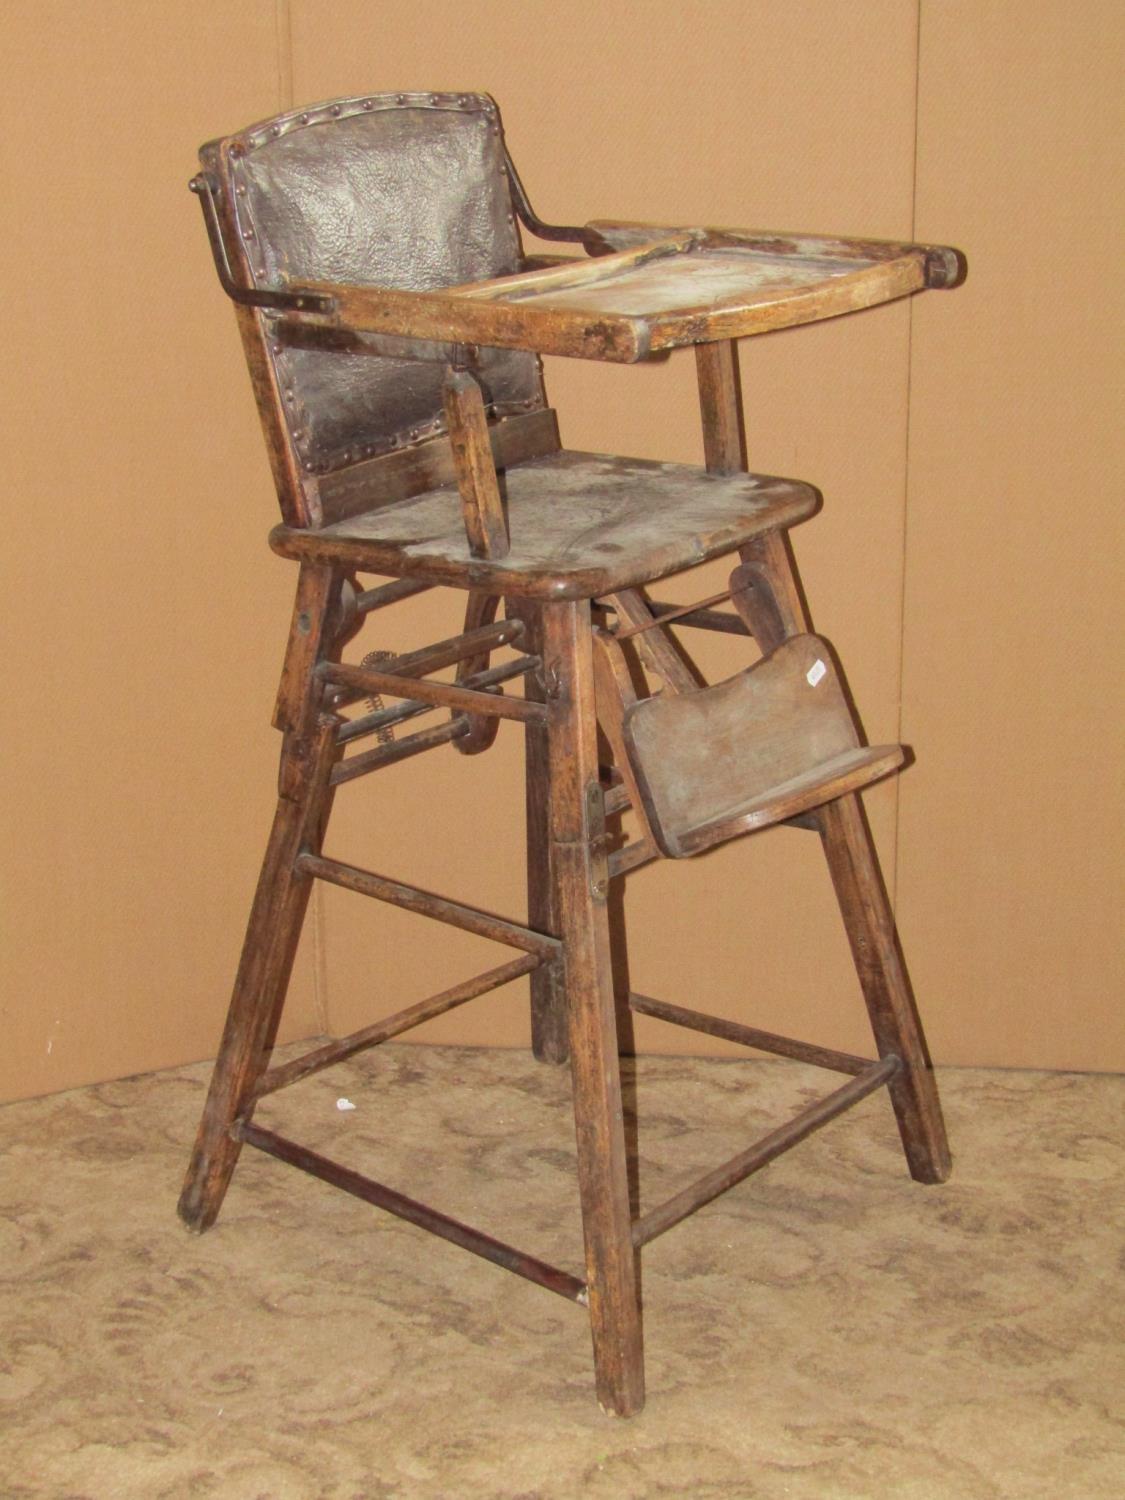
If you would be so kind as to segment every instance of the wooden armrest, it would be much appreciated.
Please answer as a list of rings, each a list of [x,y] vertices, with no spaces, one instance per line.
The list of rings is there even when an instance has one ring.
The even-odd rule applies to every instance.
[[[336,305],[332,315],[286,318],[281,325],[283,334],[295,333],[299,342],[310,341],[299,330],[318,329],[328,336],[369,335],[376,339],[426,341],[447,347],[452,345],[503,348],[630,364],[648,354],[646,321],[633,316],[591,324],[589,318],[572,314],[556,317],[547,309],[520,303],[477,301],[457,288],[428,293],[320,282],[305,284],[299,290],[329,295]],[[551,276],[551,270],[521,274]],[[371,352],[385,352],[377,346]]]

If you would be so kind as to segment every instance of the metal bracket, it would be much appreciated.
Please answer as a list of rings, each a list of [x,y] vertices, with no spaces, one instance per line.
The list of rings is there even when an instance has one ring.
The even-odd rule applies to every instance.
[[[299,311],[325,314],[334,312],[337,306],[335,298],[318,293],[289,291],[281,289],[243,287],[236,283],[228,258],[216,201],[222,191],[218,182],[210,173],[199,173],[189,181],[189,189],[199,197],[218,278],[224,291],[235,303],[286,312]]]
[[[509,181],[513,203],[519,219],[530,232],[539,238],[551,241],[583,242],[586,230],[579,227],[548,224],[538,218],[531,205],[527,194],[505,145],[504,152],[504,165]]]
[[[586,836],[590,851],[590,886],[591,894],[596,902],[603,903],[607,900],[609,879],[608,862],[608,846],[604,792],[600,781],[594,780],[587,784],[585,795],[585,824]]]

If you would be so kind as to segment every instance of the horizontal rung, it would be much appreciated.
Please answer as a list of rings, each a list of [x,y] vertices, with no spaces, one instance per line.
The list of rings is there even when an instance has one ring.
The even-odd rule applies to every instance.
[[[377,1022],[266,1072],[255,1090],[255,1098],[262,1097],[319,1072],[448,1012],[458,1006],[492,991],[536,969],[544,961],[536,954],[527,954],[415,1004]]]
[[[408,578],[399,578],[385,584],[376,586],[358,593],[355,600],[355,607],[358,612],[365,614],[382,608],[404,599],[430,590],[435,586],[427,581]]]
[[[479,654],[519,640],[526,630],[522,620],[506,619],[463,632],[417,650],[396,656],[384,663],[386,670],[404,676],[422,676]],[[331,681],[337,664],[325,663],[318,670],[322,676]]]
[[[433,711],[436,705],[428,703],[406,702],[392,708],[375,711],[344,723],[337,736],[339,743],[346,743],[376,732],[380,729]],[[542,658],[532,655],[523,655],[513,660],[471,675],[461,680],[458,685],[463,688],[475,689],[496,685],[523,675],[540,667]]]
[[[391,1213],[570,1300],[585,1304],[587,1299],[585,1283],[568,1273],[521,1251],[276,1134],[249,1123],[238,1123],[231,1129],[235,1138],[306,1172],[362,1200]]]
[[[645,837],[633,841],[614,851],[608,857],[608,875],[612,879],[637,869],[661,857],[660,851],[652,839]]]
[[[685,605],[664,604],[660,605],[648,602],[653,618],[621,626],[614,631],[616,640],[624,640],[648,630],[709,609],[713,605],[727,600],[731,597],[729,589],[691,604]]]
[[[306,853],[299,856],[294,865],[303,873],[356,892],[453,925],[490,939],[545,957],[552,957],[560,947],[559,939],[413,886],[321,856]]]
[[[605,793],[605,813],[607,817],[613,816],[629,809],[632,805],[632,801],[628,787],[622,782],[610,787]]]
[[[870,1059],[825,1048],[674,1005],[636,993],[629,993],[629,1006],[633,1011],[676,1025],[725,1039],[744,1046],[846,1074],[859,1075],[872,1065]]]
[[[673,615],[679,625],[748,637],[753,633],[740,616],[697,605],[688,607],[686,613],[682,606],[649,600],[649,608],[658,618],[657,623],[663,624],[671,622]]]
[[[419,731],[404,738],[384,744],[341,761],[333,768],[330,779],[332,786],[342,784],[389,765],[462,737],[469,732],[470,724],[467,715],[459,714],[447,722]]]
[[[902,1068],[898,1056],[888,1055],[842,1086],[748,1148],[633,1223],[632,1237],[635,1248],[641,1247],[776,1158],[832,1119],[888,1082]]]
[[[521,620],[505,619],[461,633],[417,650],[389,658],[381,664],[382,670],[401,677],[418,678],[427,676],[444,668],[520,640],[525,632],[524,624]],[[316,669],[317,676],[326,683],[335,684],[339,690],[332,694],[329,706],[337,708],[368,694],[372,690],[356,676],[369,670],[361,666],[323,662]]]
[[[320,672],[326,681],[345,687],[355,697],[386,694],[411,701],[466,710],[484,715],[528,722],[545,722],[547,713],[545,705],[530,700],[505,698],[501,695],[466,689],[462,686],[401,676],[392,672],[342,664],[331,664]]]

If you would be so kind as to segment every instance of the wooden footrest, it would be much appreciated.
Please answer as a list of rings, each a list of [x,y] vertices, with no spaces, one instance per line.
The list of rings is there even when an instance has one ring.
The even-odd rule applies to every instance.
[[[658,695],[631,706],[625,715],[624,736],[647,818],[662,852],[676,858],[696,854],[736,835],[782,821],[866,785],[900,768],[905,755],[900,745],[863,746],[847,701],[830,647],[818,636],[804,634],[792,637],[740,675],[696,692]]]

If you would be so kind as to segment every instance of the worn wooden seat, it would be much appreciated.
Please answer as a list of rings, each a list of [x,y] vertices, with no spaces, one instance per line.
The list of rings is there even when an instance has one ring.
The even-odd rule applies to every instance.
[[[508,596],[588,599],[664,577],[811,516],[819,502],[817,492],[805,484],[758,475],[712,475],[690,466],[566,450],[549,453],[502,470],[500,489],[510,549],[500,558],[474,557],[464,523],[456,480],[409,498],[363,511],[313,532],[278,527],[272,543],[282,555],[313,558],[405,576],[419,576]]]
[[[495,104],[484,94],[362,95],[293,111],[205,145],[195,180],[221,285],[234,303],[283,517],[271,545],[300,568],[274,724],[282,733],[279,795],[222,1041],[179,1207],[196,1231],[214,1223],[244,1144],[284,1161],[589,1309],[598,1397],[607,1411],[631,1415],[645,1397],[636,1256],[642,1246],[873,1091],[887,1087],[911,1174],[923,1183],[943,1180],[950,1162],[933,1076],[857,789],[903,763],[900,746],[865,746],[828,643],[811,633],[785,534],[820,503],[810,485],[747,473],[742,452],[735,338],[853,311],[961,279],[964,259],[947,247],[601,221],[576,228],[537,219],[507,154]],[[533,1052],[542,1061],[571,1064],[585,1261],[580,1273],[544,1261],[263,1127],[254,1117],[260,1099],[525,975],[530,980]],[[614,997],[608,885],[664,854],[681,858],[780,820],[816,830],[826,852],[874,1034],[876,1058],[860,1058],[640,995]],[[505,917],[334,857],[324,846],[335,789],[447,745],[470,755],[486,751],[505,720],[526,736],[527,916]],[[616,1032],[616,1001],[653,1017],[847,1074],[846,1083],[642,1216],[631,1213]],[[319,879],[514,949],[506,962],[281,1064],[270,1060],[310,891]],[[539,354],[631,362],[687,346],[696,349],[705,467],[566,450],[544,392]],[[454,615],[450,635],[397,654],[361,651],[364,623],[424,590],[440,590]],[[708,687],[689,663],[680,631],[723,630],[747,640],[747,669]],[[696,603],[654,603],[644,587],[727,553],[738,559],[727,591]],[[537,237],[569,246],[567,256],[525,255],[516,221]],[[606,818],[632,819],[632,837],[611,837]],[[427,833],[440,834],[440,809],[425,807]],[[599,728],[615,764],[600,760]]]

